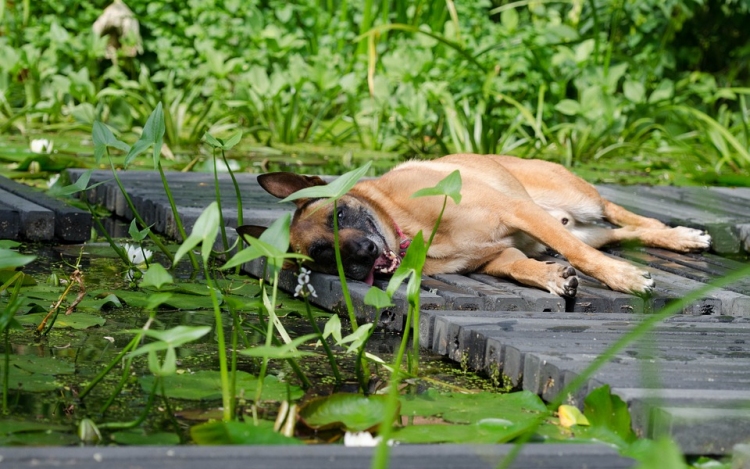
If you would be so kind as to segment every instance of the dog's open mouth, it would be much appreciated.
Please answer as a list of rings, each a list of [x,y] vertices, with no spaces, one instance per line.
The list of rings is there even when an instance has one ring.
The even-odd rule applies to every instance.
[[[374,276],[376,273],[383,274],[392,274],[399,266],[401,262],[401,259],[399,255],[390,249],[384,249],[380,256],[375,261],[371,270],[365,279],[366,284],[372,285],[374,280]]]

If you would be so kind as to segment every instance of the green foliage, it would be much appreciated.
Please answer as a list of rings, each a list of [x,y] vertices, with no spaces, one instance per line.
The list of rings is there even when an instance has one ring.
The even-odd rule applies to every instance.
[[[303,444],[300,440],[284,436],[274,431],[272,422],[261,421],[257,424],[238,422],[209,422],[191,427],[190,435],[197,444],[208,445],[227,445],[231,444],[254,445],[298,445]]]
[[[356,143],[367,148],[431,154],[458,151],[508,153],[549,158],[569,164],[634,157],[648,161],[648,166],[678,165],[677,170],[697,179],[709,169],[731,176],[749,167],[750,134],[747,99],[750,89],[740,86],[750,75],[746,3],[726,0],[622,1],[514,2],[495,7],[489,2],[333,2],[196,2],[190,3],[127,1],[141,23],[144,54],[131,58],[121,54],[113,61],[105,59],[106,39],[94,37],[90,27],[105,5],[98,1],[44,0],[32,3],[30,13],[13,4],[6,9],[0,48],[0,131],[48,125],[64,128],[88,127],[101,120],[116,134],[128,132],[163,102],[163,127],[144,126],[141,136],[159,148],[161,134],[168,144],[197,143],[205,134],[221,135],[240,127],[258,142],[290,144],[300,142]],[[115,141],[103,134],[99,141]]]
[[[317,430],[323,430],[335,428],[340,428],[353,432],[366,431],[382,424],[385,417],[386,401],[386,396],[365,396],[358,394],[338,393],[329,396],[321,397],[310,400],[300,409],[299,414],[301,421],[310,428]]]

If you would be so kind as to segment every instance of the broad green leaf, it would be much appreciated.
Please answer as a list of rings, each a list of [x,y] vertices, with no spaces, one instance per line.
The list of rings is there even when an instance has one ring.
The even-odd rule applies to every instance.
[[[260,421],[258,426],[253,425],[252,421],[244,422],[220,422],[216,421],[193,426],[190,430],[192,439],[199,445],[229,445],[233,444],[252,445],[300,445],[304,443],[297,439],[284,436],[273,430],[273,422]]]
[[[58,390],[61,385],[52,374],[32,373],[13,366],[9,368],[9,383],[12,383],[10,387],[13,391],[18,390],[29,392],[45,392]],[[0,376],[4,376],[4,360],[0,360]]]
[[[201,252],[204,262],[208,262],[212,247],[218,233],[220,220],[219,213],[218,204],[214,201],[203,211],[197,220],[190,234],[179,247],[174,259],[175,266],[182,257],[200,243],[202,243],[202,248]]]
[[[223,149],[225,150],[229,150],[234,147],[237,143],[239,143],[242,137],[242,131],[239,131],[233,135],[226,140],[223,145]]]
[[[417,395],[409,395],[401,397],[402,407],[402,415],[409,416],[439,416],[448,422],[457,423],[475,423],[483,419],[496,418],[507,420],[516,423],[537,418],[539,412],[547,412],[547,408],[537,394],[525,391],[503,394],[484,392],[473,394],[441,394],[431,389],[425,393]]]
[[[68,375],[75,373],[75,365],[70,361],[62,359],[56,359],[49,357],[41,357],[33,355],[12,355],[10,359],[11,366],[31,373],[45,374],[50,375]]]
[[[342,334],[341,332],[342,326],[340,318],[335,314],[333,314],[326,323],[323,333],[323,338],[325,339],[330,336],[333,336],[334,340],[339,344],[342,340]]]
[[[671,99],[674,95],[674,83],[668,79],[663,79],[656,88],[651,94],[648,99],[648,103],[654,103]]]
[[[569,99],[564,99],[555,105],[555,109],[563,114],[570,116],[573,116],[581,112],[581,106],[579,102]]]
[[[383,422],[383,418],[386,414],[387,397],[378,395],[365,396],[358,394],[339,393],[317,398],[308,401],[299,411],[299,416],[303,423],[309,427],[318,430],[337,428],[342,428],[348,431],[364,431],[378,426]]]
[[[26,421],[7,419],[0,419],[0,435],[16,433],[34,432],[63,431],[69,429],[69,427],[64,425],[55,424],[48,422]]]
[[[50,195],[57,196],[68,196],[88,189],[92,189],[98,186],[106,183],[110,181],[110,179],[105,180],[89,186],[88,184],[93,170],[85,170],[74,183],[66,186],[55,185],[48,191]]]
[[[141,287],[152,286],[158,290],[162,288],[164,285],[173,283],[173,278],[165,268],[160,263],[152,263],[143,276],[142,281],[140,284]]]
[[[632,444],[623,454],[636,459],[640,463],[634,468],[639,469],[685,469],[687,467],[684,457],[680,448],[674,441],[667,437],[663,437],[656,440],[642,439]]]
[[[136,242],[142,241],[147,237],[151,227],[147,227],[142,230],[138,230],[137,226],[137,222],[135,218],[134,218],[129,226],[128,233],[132,239]]]
[[[176,445],[180,444],[180,437],[176,433],[160,432],[147,433],[142,429],[133,429],[115,432],[109,435],[112,440],[119,445],[135,445],[139,446],[148,445]]]
[[[640,103],[644,100],[645,96],[645,88],[643,84],[639,82],[635,81],[626,80],[623,85],[623,93],[626,98],[631,101],[635,103]]]
[[[434,187],[421,189],[414,193],[411,197],[415,198],[427,196],[447,196],[454,200],[454,204],[459,204],[461,200],[461,196],[460,192],[462,187],[462,181],[459,169],[455,170],[443,179]]]
[[[163,138],[165,131],[165,127],[163,111],[161,102],[159,102],[154,110],[148,118],[143,128],[143,131],[139,139],[131,148],[125,157],[124,166],[126,167],[139,155],[148,148],[153,146],[153,161],[154,169],[158,168],[160,154],[163,143]]]
[[[11,249],[16,248],[22,245],[22,243],[13,240],[5,239],[4,240],[0,240],[0,249]]]
[[[421,281],[421,272],[424,264],[426,253],[426,245],[421,230],[412,240],[401,263],[392,276],[389,282],[386,292],[391,297],[403,282],[409,275],[418,277]],[[411,281],[407,289],[407,295],[413,292],[414,285]]]
[[[194,341],[210,332],[211,327],[207,326],[185,326],[181,325],[167,330],[142,329],[130,330],[131,333],[143,334],[152,338],[156,339],[156,342],[152,342],[140,347],[129,354],[129,357],[133,357],[154,351],[167,350],[171,348],[178,347],[186,343]]]
[[[69,328],[79,330],[87,329],[92,327],[103,326],[107,320],[99,316],[84,313],[76,312],[69,315],[63,313],[59,314],[54,324],[54,328],[58,329]],[[33,313],[15,317],[21,323],[27,325],[38,325],[47,314],[48,313]]]
[[[591,392],[584,401],[584,414],[590,423],[592,429],[606,429],[610,431],[623,441],[627,443],[634,441],[636,437],[631,428],[631,420],[627,404],[618,396],[610,393],[610,388],[607,384]]]
[[[526,421],[517,424],[503,419],[486,419],[475,423],[466,425],[449,425],[439,424],[411,425],[397,430],[390,436],[393,440],[405,443],[464,443],[481,444],[506,443],[521,435],[530,429],[532,422]]]
[[[51,431],[53,432],[28,432],[12,434],[6,437],[0,437],[0,446],[29,446],[50,447],[54,446],[58,447],[73,446],[80,443],[78,436],[73,433],[66,433]]]
[[[25,265],[35,260],[36,256],[23,255],[15,251],[8,249],[0,249],[0,269],[14,269]]]
[[[94,121],[92,131],[92,138],[94,146],[94,153],[95,161],[98,165],[105,153],[107,147],[114,147],[126,153],[130,152],[130,146],[116,138],[108,127],[104,124],[98,121]]]
[[[216,148],[220,148],[223,146],[222,142],[217,139],[210,134],[211,133],[205,132],[204,137],[207,143],[211,146]]]
[[[366,294],[364,298],[364,304],[372,306],[377,309],[382,309],[393,305],[391,298],[386,292],[377,287],[371,287]]]
[[[206,370],[193,373],[178,374],[162,378],[167,396],[171,398],[194,400],[220,400],[222,395],[221,377],[218,371],[210,371]],[[294,400],[299,399],[304,393],[299,387],[280,382],[275,376],[270,375],[265,377],[261,399],[265,400],[280,401],[289,399]],[[244,371],[237,371],[236,376],[236,395],[254,396],[257,388],[258,379]],[[138,380],[145,392],[150,392],[153,386],[154,376],[144,376]]]
[[[359,326],[356,331],[342,338],[338,344],[343,345],[347,343],[351,343],[350,344],[346,352],[351,353],[359,350],[362,345],[368,340],[369,336],[369,332],[373,326],[372,322]]]
[[[341,197],[347,193],[367,172],[371,165],[372,161],[368,161],[364,166],[346,173],[342,175],[332,182],[326,185],[310,187],[298,191],[282,200],[281,202],[285,202],[292,201],[303,198],[326,198],[332,201]]]
[[[315,355],[315,353],[300,351],[296,348],[305,343],[318,338],[318,334],[309,334],[296,338],[289,343],[278,346],[257,346],[247,349],[238,351],[240,354],[252,357],[262,357],[272,359],[282,359],[293,358],[303,356]]]
[[[519,16],[515,8],[508,8],[501,13],[501,23],[509,32],[513,32],[517,27],[519,23]]]

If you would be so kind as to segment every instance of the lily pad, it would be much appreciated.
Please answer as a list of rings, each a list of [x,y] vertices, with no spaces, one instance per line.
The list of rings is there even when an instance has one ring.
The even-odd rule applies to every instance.
[[[59,389],[60,385],[53,375],[28,372],[11,366],[9,372],[9,392],[11,395],[17,390],[29,392],[45,392]],[[2,375],[4,367],[0,366],[0,377]]]
[[[192,400],[209,400],[221,398],[221,380],[219,372],[207,370],[188,374],[175,375],[163,377],[165,390],[168,397],[172,398]],[[275,376],[269,375],[264,380],[261,400],[280,401],[288,398],[292,400],[299,399],[304,393],[299,387],[286,384],[280,381]],[[238,371],[236,377],[236,391],[237,395],[255,396],[258,381],[257,377],[245,372]],[[144,376],[139,380],[145,392],[152,392],[154,376]]]
[[[304,443],[296,439],[285,436],[273,431],[273,422],[261,421],[257,427],[250,422],[245,423],[241,422],[211,422],[191,427],[191,436],[196,443],[204,445],[223,445],[232,444],[255,445],[299,445]]]
[[[73,433],[64,433],[51,431],[53,432],[37,432],[17,433],[4,437],[0,437],[0,446],[69,446],[80,443],[78,436]]]
[[[75,365],[68,361],[47,357],[40,357],[33,355],[14,355],[10,357],[10,363],[11,367],[18,368],[27,372],[50,375],[66,375],[75,373]]]
[[[408,443],[440,443],[444,442],[457,443],[504,443],[512,440],[529,430],[531,422],[527,421],[519,424],[502,419],[487,419],[468,425],[443,425],[439,424],[413,425],[396,430],[391,436],[392,440]]]
[[[342,428],[348,431],[357,432],[371,429],[381,424],[386,413],[387,400],[386,396],[364,396],[359,394],[339,393],[317,398],[308,401],[300,410],[299,415],[304,424],[316,430],[336,428]]]
[[[26,421],[7,419],[0,419],[0,434],[8,434],[30,432],[64,431],[69,428],[66,426],[44,422]]]
[[[86,329],[97,326],[102,326],[106,323],[106,319],[95,315],[84,313],[73,313],[69,315],[59,314],[54,325],[55,328],[70,328],[78,330]],[[31,313],[33,314],[19,315],[15,317],[21,324],[28,325],[37,325],[43,320],[47,313]]]
[[[114,442],[123,445],[175,445],[180,444],[180,436],[174,433],[164,432],[146,433],[139,429],[119,431],[111,434],[110,436]]]
[[[401,398],[402,406],[402,416],[439,416],[449,422],[463,424],[475,423],[481,420],[491,418],[507,420],[516,423],[536,418],[540,412],[546,412],[547,408],[537,395],[527,391],[504,394],[500,394],[485,392],[473,394],[442,394],[434,390],[429,390],[425,393],[417,395],[408,395]]]

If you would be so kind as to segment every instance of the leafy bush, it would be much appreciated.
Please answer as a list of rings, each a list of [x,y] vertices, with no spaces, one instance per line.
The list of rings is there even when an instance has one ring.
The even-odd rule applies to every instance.
[[[291,144],[301,142],[355,143],[367,148],[395,150],[408,154],[429,154],[456,151],[499,152],[558,159],[565,164],[634,156],[657,165],[673,165],[700,178],[706,170],[741,172],[750,164],[747,102],[750,51],[749,4],[732,0],[609,0],[523,1],[510,3],[433,1],[366,2],[328,1],[199,1],[177,2],[132,0],[127,3],[140,21],[144,55],[105,60],[106,39],[94,37],[90,27],[107,3],[102,1],[41,1],[8,5],[3,13],[0,49],[0,129],[26,132],[29,126],[90,126],[96,118],[123,133],[145,118],[159,101],[164,103],[169,144],[197,142],[207,130],[220,133],[240,125],[262,142]]]

